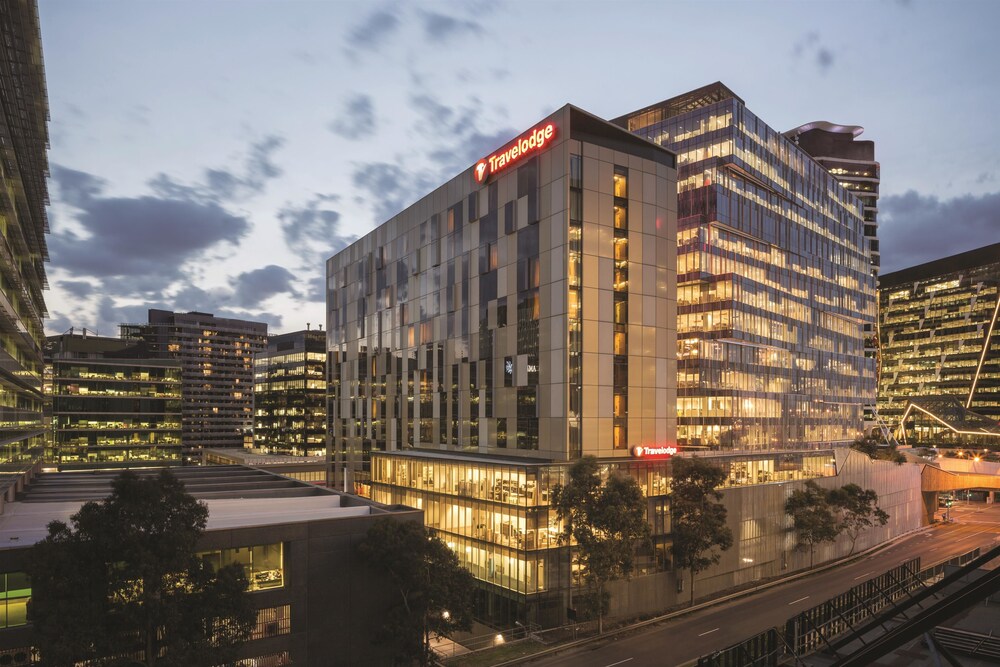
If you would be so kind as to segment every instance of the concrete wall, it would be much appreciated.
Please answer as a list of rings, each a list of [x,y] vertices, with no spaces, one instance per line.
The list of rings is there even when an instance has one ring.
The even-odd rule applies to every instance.
[[[696,599],[762,579],[791,573],[809,566],[809,551],[799,549],[791,520],[784,512],[784,503],[794,490],[804,487],[805,482],[797,481],[724,489],[723,500],[728,510],[728,524],[734,535],[734,546],[724,553],[719,564],[698,575],[695,585]],[[887,525],[860,534],[854,551],[862,551],[927,524],[926,512],[921,492],[921,464],[898,464],[882,461],[872,461],[865,455],[846,449],[837,450],[837,476],[816,480],[823,488],[837,488],[851,482],[878,492],[880,507],[891,516]],[[611,617],[653,613],[689,600],[687,571],[671,572],[641,576],[611,584]],[[818,546],[815,551],[815,565],[847,555],[851,552],[850,538],[842,536],[835,543]],[[684,593],[677,592],[678,576],[684,579]]]

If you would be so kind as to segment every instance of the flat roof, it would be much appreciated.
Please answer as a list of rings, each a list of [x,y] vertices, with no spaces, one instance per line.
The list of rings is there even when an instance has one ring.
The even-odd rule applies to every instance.
[[[879,291],[897,287],[901,285],[921,280],[929,279],[1000,262],[1000,242],[985,246],[892,272],[879,275]]]
[[[282,498],[220,499],[205,500],[209,510],[207,531],[262,526],[369,515],[372,508],[368,505],[341,507],[341,495],[332,494],[312,497]],[[48,534],[47,525],[54,520],[69,522],[71,516],[80,510],[85,501],[69,501],[41,502],[15,502],[6,504],[0,518],[0,549],[30,546],[44,539]]]
[[[326,456],[296,456],[280,454],[267,454],[239,448],[205,448],[203,453],[231,459],[241,465],[248,466],[292,464],[301,464],[305,463],[316,464],[326,464]]]

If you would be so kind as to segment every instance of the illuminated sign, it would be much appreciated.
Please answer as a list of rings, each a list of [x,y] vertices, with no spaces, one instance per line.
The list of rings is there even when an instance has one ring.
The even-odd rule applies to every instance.
[[[678,452],[677,446],[640,446],[632,447],[632,453],[635,458],[669,458]]]
[[[492,175],[499,172],[520,160],[526,156],[539,151],[545,146],[547,146],[556,134],[556,127],[552,122],[532,130],[499,151],[481,160],[474,166],[473,175],[476,182],[482,184]]]

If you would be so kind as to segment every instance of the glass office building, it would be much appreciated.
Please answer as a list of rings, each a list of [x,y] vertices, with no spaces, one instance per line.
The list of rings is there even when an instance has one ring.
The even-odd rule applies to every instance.
[[[12,0],[4,3],[0,23],[0,144],[3,148],[3,163],[0,172],[0,364],[0,463],[34,461],[42,456],[45,441],[43,379],[43,319],[47,314],[42,291],[48,287],[44,262],[48,260],[46,238],[49,228],[46,211],[47,191],[48,104],[37,7],[35,0]]]
[[[323,330],[303,330],[290,333],[269,336],[266,350],[256,355],[254,361],[254,448],[265,453],[280,453],[298,455],[324,455],[326,448],[326,339]]]
[[[160,464],[179,463],[181,456],[181,369],[179,361],[151,358],[142,347],[121,339],[68,333],[47,338],[46,359],[51,369],[49,389],[52,403],[51,448],[48,460],[70,467],[82,464]]]
[[[901,434],[909,441],[960,442],[964,439],[1000,441],[1000,325],[1000,247],[998,243],[883,275],[879,287],[882,370],[879,387],[878,407],[880,415],[894,427],[899,427],[904,414],[909,414]]]
[[[681,447],[718,450],[767,450],[813,448],[849,442],[861,434],[863,406],[875,397],[874,360],[865,357],[864,324],[875,318],[875,284],[865,235],[864,203],[809,154],[750,112],[739,97],[719,82],[623,116],[613,122],[678,154],[678,321],[678,441]]]

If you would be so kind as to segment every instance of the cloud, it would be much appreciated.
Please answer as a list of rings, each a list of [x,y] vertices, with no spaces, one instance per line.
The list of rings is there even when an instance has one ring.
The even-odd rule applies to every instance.
[[[460,19],[440,13],[429,11],[421,11],[420,14],[425,34],[429,40],[442,43],[450,40],[454,37],[471,34],[478,35],[484,31],[480,23],[466,19]]]
[[[251,145],[240,174],[224,168],[210,168],[204,170],[201,183],[184,184],[163,173],[158,174],[147,183],[157,195],[164,198],[193,201],[214,202],[239,201],[260,193],[266,188],[267,182],[281,176],[284,171],[272,161],[272,156],[284,143],[283,138],[273,135],[269,135]]]
[[[826,74],[830,70],[834,63],[835,59],[835,54],[831,49],[823,45],[820,34],[815,31],[810,31],[804,35],[793,45],[792,54],[797,59],[801,59],[808,56],[812,59],[822,74]]]
[[[233,215],[214,202],[148,196],[132,197],[103,197],[103,182],[87,173],[54,165],[52,175],[62,201],[77,209],[75,219],[82,231],[65,230],[53,232],[48,240],[53,264],[78,276],[110,277],[115,276],[155,277],[165,286],[182,275],[184,264],[218,243],[236,243],[250,230],[246,218]]]
[[[294,286],[295,276],[285,268],[275,265],[269,265],[264,267],[239,274],[230,280],[233,291],[233,301],[242,308],[256,308],[271,297],[287,292],[292,298],[300,298]]]
[[[1000,191],[979,196],[966,195],[948,199],[943,199],[909,190],[905,194],[880,197],[879,203],[880,217],[878,230],[883,274],[1000,241]]]
[[[357,188],[368,193],[369,197],[360,201],[370,201],[377,223],[381,223],[400,212],[404,207],[430,190],[436,181],[427,174],[405,169],[399,165],[382,162],[374,162],[357,165],[352,175],[352,181]]]
[[[305,266],[313,266],[345,247],[357,239],[355,235],[343,234],[340,230],[340,213],[328,206],[340,199],[336,196],[319,194],[301,206],[286,205],[278,214],[285,242],[288,247],[294,254],[302,259]]]
[[[60,288],[79,299],[83,299],[94,293],[95,287],[91,282],[79,280],[62,280],[57,283]]]
[[[387,10],[378,10],[369,15],[366,19],[352,29],[348,35],[347,40],[348,45],[354,50],[365,50],[374,51],[392,34],[398,29],[401,23],[399,18],[394,12]]]
[[[372,135],[375,131],[376,124],[373,101],[369,95],[357,94],[346,101],[344,114],[331,122],[327,127],[334,133],[348,139],[355,140]]]
[[[816,62],[821,71],[826,72],[831,68],[834,62],[834,55],[830,50],[824,47],[820,47],[816,53]]]
[[[448,179],[483,156],[516,136],[517,130],[509,126],[485,133],[478,129],[478,124],[483,115],[483,105],[477,97],[470,97],[464,105],[451,107],[442,103],[427,93],[411,94],[411,105],[418,113],[418,119],[414,129],[425,137],[433,140],[434,145],[439,147],[428,154],[438,168],[438,180]]]

